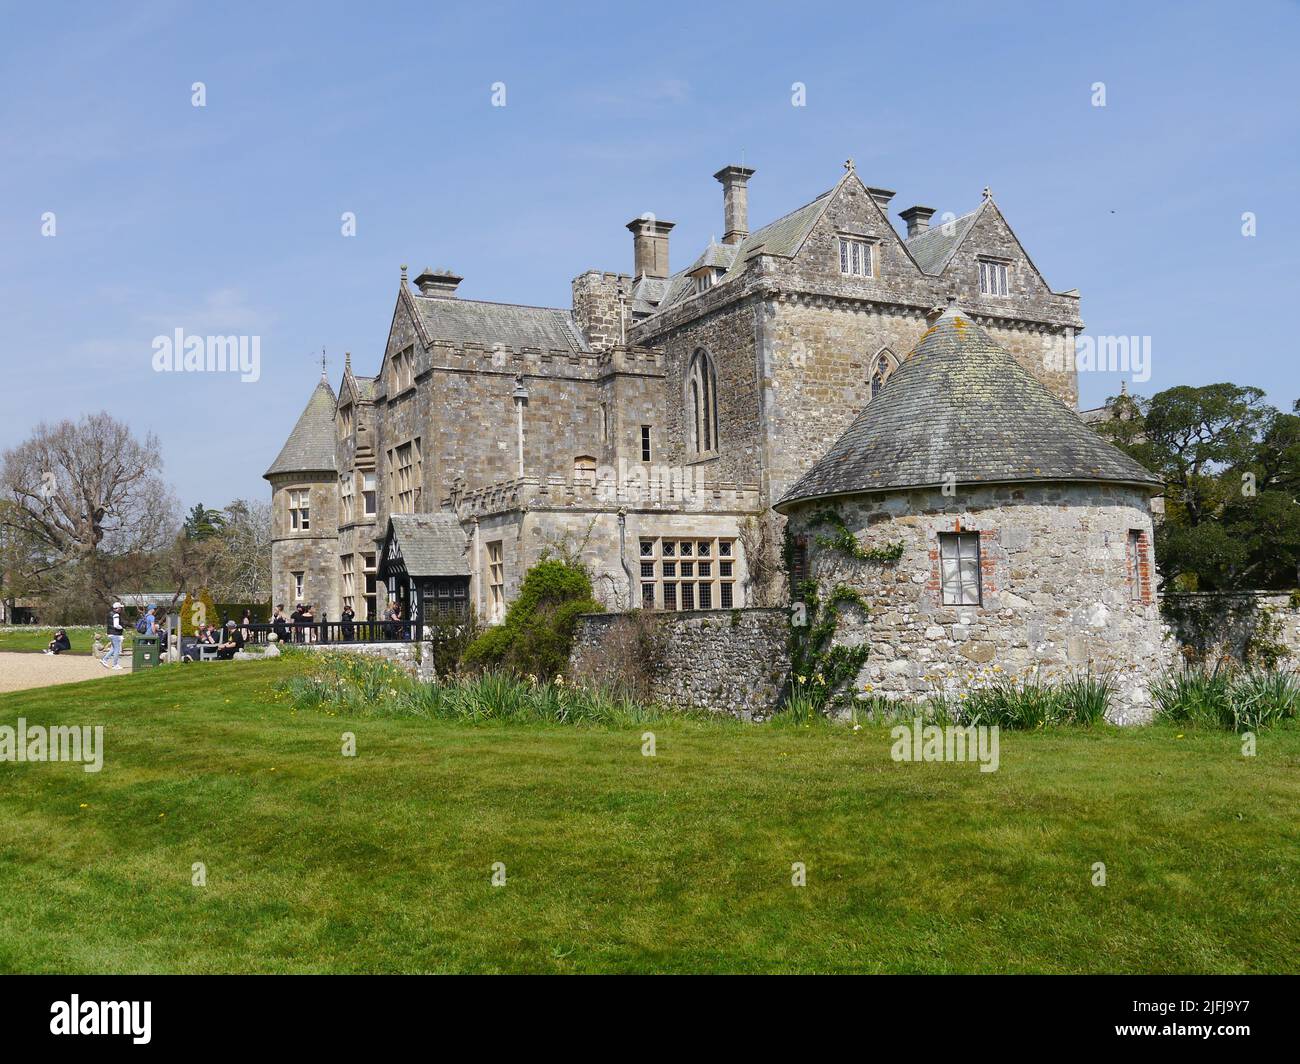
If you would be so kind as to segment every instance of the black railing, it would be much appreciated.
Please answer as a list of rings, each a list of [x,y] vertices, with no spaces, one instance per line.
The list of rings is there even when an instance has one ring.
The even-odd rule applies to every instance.
[[[382,643],[408,641],[419,638],[420,623],[411,621],[380,620],[318,621],[302,624],[287,623],[283,625],[263,624],[238,625],[248,643],[267,644],[274,633],[277,641],[286,645],[311,644]]]

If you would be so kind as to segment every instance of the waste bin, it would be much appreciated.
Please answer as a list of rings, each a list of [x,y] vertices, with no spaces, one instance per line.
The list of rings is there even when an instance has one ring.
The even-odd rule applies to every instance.
[[[159,639],[155,636],[148,636],[136,635],[133,646],[132,655],[132,671],[138,671],[142,669],[153,668],[159,664]]]

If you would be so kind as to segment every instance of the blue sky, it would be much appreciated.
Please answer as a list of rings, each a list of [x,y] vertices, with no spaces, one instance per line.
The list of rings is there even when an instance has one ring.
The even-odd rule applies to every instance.
[[[21,442],[36,423],[103,409],[164,439],[167,474],[185,505],[267,496],[262,475],[316,383],[322,346],[336,385],[346,349],[359,372],[375,372],[392,312],[400,263],[454,267],[465,297],[568,307],[570,279],[587,268],[631,269],[629,219],[646,210],[672,221],[675,267],[722,229],[718,167],[741,160],[758,171],[750,186],[750,225],[766,223],[832,186],[850,155],[866,183],[898,190],[894,210],[917,202],[959,215],[975,207],[986,184],[1053,288],[1079,288],[1089,333],[1152,336],[1152,377],[1139,391],[1224,380],[1261,386],[1279,406],[1300,398],[1296,340],[1300,95],[1300,11],[1295,4],[596,4],[590,5],[72,4],[0,5],[0,448]],[[174,331],[261,336],[262,379],[153,372],[151,340]],[[1096,405],[1119,388],[1116,374],[1083,375],[1082,406]],[[357,236],[341,236],[342,212],[356,212]],[[807,106],[791,106],[792,83],[806,84]],[[206,83],[206,107],[191,106],[193,82]],[[1241,236],[1244,211],[1256,213],[1257,236]],[[492,83],[506,84],[506,107],[491,106]],[[1105,83],[1106,107],[1092,106],[1093,83]],[[56,236],[41,235],[44,213],[55,213]]]

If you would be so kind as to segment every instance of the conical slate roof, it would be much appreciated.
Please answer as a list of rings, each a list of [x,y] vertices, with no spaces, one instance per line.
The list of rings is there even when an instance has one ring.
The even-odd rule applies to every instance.
[[[336,472],[334,415],[336,406],[335,395],[329,383],[322,377],[279,455],[265,474],[264,478],[286,473]]]
[[[778,511],[801,500],[865,492],[955,484],[1059,481],[1104,481],[1161,488],[1159,479],[1099,436],[961,310],[952,306],[940,317],[851,426],[777,504]]]

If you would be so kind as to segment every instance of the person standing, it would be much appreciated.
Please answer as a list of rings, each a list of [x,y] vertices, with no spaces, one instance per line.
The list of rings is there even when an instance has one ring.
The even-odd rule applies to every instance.
[[[355,632],[354,622],[355,614],[353,608],[350,604],[344,606],[341,616],[342,626],[342,639],[349,642],[353,641]]]
[[[106,628],[110,643],[110,649],[101,659],[101,664],[107,669],[122,671],[120,661],[124,632],[123,610],[125,606],[119,601],[114,601],[111,608],[107,619]],[[110,666],[110,657],[113,663]]]

